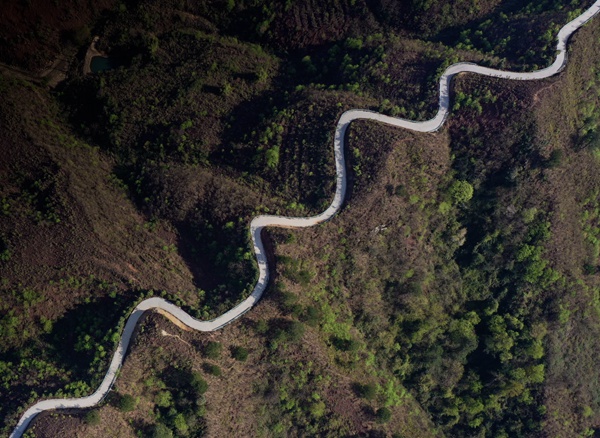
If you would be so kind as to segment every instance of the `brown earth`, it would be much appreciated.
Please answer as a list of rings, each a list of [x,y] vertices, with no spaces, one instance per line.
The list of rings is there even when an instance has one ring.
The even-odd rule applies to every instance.
[[[103,0],[92,2],[82,2],[75,0],[56,2],[49,2],[42,0],[22,1],[1,0],[0,5],[0,57],[3,61],[15,66],[21,67],[33,72],[41,72],[48,68],[67,48],[89,44],[90,34],[90,25],[106,10],[111,8],[115,5],[115,0]]]

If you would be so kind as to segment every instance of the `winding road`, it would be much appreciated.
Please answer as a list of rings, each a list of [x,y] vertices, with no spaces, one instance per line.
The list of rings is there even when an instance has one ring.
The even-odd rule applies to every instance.
[[[435,117],[429,120],[420,122],[391,117],[366,110],[349,110],[342,114],[336,127],[334,141],[334,149],[336,169],[336,191],[331,205],[320,215],[309,217],[287,217],[267,215],[258,216],[252,220],[250,229],[259,270],[259,278],[250,296],[229,311],[210,321],[199,321],[175,305],[157,297],[144,300],[138,304],[127,321],[117,348],[104,379],[98,389],[90,396],[79,398],[55,399],[40,401],[24,412],[10,437],[19,438],[23,434],[34,417],[43,411],[68,408],[88,408],[97,405],[107,395],[118,375],[137,323],[144,312],[154,309],[161,309],[191,328],[200,331],[215,331],[234,321],[252,308],[260,299],[268,284],[269,272],[265,250],[261,235],[263,228],[271,226],[277,227],[300,228],[310,227],[331,219],[341,208],[346,193],[347,177],[344,153],[344,141],[346,131],[353,120],[364,119],[379,121],[386,124],[419,132],[433,132],[438,130],[444,123],[449,113],[450,101],[450,85],[453,77],[458,73],[469,72],[499,78],[517,80],[533,80],[546,78],[556,74],[563,69],[567,61],[567,41],[572,34],[600,11],[600,0],[597,0],[591,7],[561,29],[558,34],[557,57],[550,67],[533,72],[523,73],[496,70],[471,63],[456,63],[447,68],[441,76],[439,86],[439,109]]]

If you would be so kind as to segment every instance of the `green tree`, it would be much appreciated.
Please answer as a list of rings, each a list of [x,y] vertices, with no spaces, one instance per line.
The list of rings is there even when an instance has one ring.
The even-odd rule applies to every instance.
[[[280,153],[279,146],[274,146],[265,151],[265,155],[267,166],[272,169],[276,168],[278,166],[280,157]]]
[[[320,400],[315,402],[310,405],[309,411],[312,416],[316,418],[320,418],[325,414],[326,406],[324,402]]]
[[[155,401],[156,405],[160,407],[168,408],[172,406],[172,396],[170,392],[168,391],[161,391],[156,394]]]
[[[335,336],[331,338],[332,345],[338,350],[343,351],[349,351],[353,352],[357,351],[360,347],[360,343],[358,341],[351,339],[345,339]]]
[[[543,383],[545,376],[545,369],[544,364],[540,364],[534,365],[526,368],[526,376],[528,381],[532,383]]]
[[[167,426],[162,423],[157,423],[154,427],[153,431],[152,432],[152,438],[173,438],[173,433]]]
[[[146,39],[145,43],[148,51],[151,56],[155,55],[158,49],[159,45],[159,39],[154,35],[149,35]]]
[[[178,435],[184,436],[188,435],[189,427],[183,414],[182,413],[178,413],[175,417],[173,423],[177,431]]]
[[[489,331],[492,335],[485,338],[486,349],[489,353],[496,354],[499,356],[502,362],[506,362],[511,359],[513,356],[511,351],[514,345],[514,341],[513,336],[517,336],[517,333],[508,329],[505,319],[500,315],[493,315],[490,319],[488,326]]]
[[[473,196],[474,191],[473,187],[470,183],[466,181],[459,180],[454,182],[450,188],[449,192],[455,203],[459,204],[468,202]]]
[[[257,82],[261,84],[264,84],[267,80],[269,78],[269,74],[267,70],[264,68],[259,68],[256,73]]]

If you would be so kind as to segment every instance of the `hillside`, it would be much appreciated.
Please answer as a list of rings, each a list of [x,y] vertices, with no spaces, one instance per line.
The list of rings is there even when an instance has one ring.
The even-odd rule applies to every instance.
[[[145,316],[114,390],[101,407],[83,412],[60,412],[38,416],[27,434],[40,437],[75,436],[592,436],[600,425],[600,388],[594,362],[600,328],[598,101],[600,94],[598,21],[593,21],[572,38],[567,69],[557,77],[525,84],[461,74],[454,82],[452,115],[440,133],[417,134],[367,121],[352,122],[348,138],[349,193],[343,211],[327,224],[305,230],[269,230],[265,236],[274,269],[264,301],[240,320],[216,333],[188,332],[157,313]],[[13,11],[11,22],[26,27],[48,17],[47,34],[3,42],[0,84],[0,181],[0,337],[0,413],[2,433],[9,434],[25,407],[44,397],[90,394],[101,380],[127,314],[144,297],[161,295],[204,320],[220,314],[249,294],[257,275],[247,229],[252,216],[265,212],[303,216],[320,212],[329,204],[335,186],[332,141],[336,120],[345,109],[366,108],[413,119],[429,118],[437,108],[437,77],[452,61],[465,60],[526,71],[550,63],[556,30],[589,3],[493,1],[459,2],[449,13],[451,2],[250,2],[155,2],[147,0],[80,10],[74,23],[88,28],[117,67],[85,76],[80,72],[87,43],[69,39],[73,55],[67,80],[49,90],[36,76],[54,36],[65,32],[34,2]]]

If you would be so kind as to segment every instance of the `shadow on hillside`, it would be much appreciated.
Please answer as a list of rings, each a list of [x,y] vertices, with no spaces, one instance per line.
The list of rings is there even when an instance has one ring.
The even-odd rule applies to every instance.
[[[72,380],[84,379],[89,384],[90,370],[95,357],[99,352],[100,344],[106,353],[102,362],[106,367],[113,353],[113,344],[110,339],[110,331],[115,329],[123,313],[127,311],[131,306],[134,298],[132,294],[123,294],[115,298],[101,297],[92,302],[77,305],[69,310],[59,319],[55,323],[52,331],[46,338],[52,349],[50,355],[57,361],[59,365],[72,372],[73,376]]]

